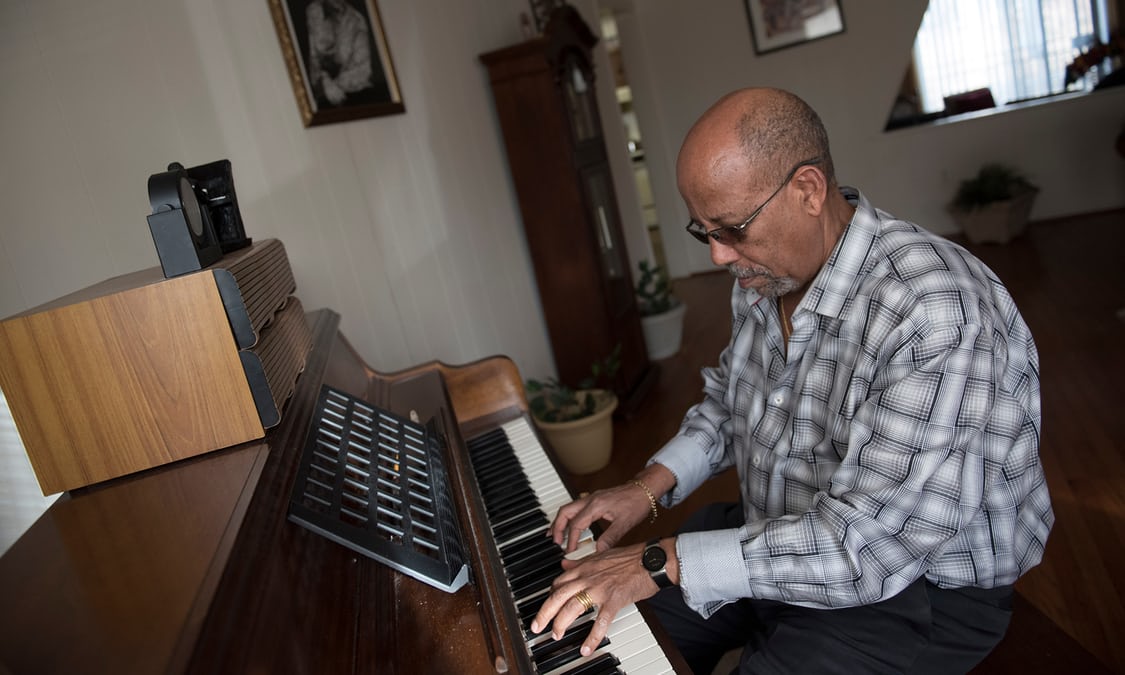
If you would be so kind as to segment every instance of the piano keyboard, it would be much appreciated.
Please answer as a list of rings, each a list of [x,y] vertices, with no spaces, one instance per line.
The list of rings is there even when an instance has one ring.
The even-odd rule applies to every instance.
[[[592,612],[580,617],[560,640],[554,641],[548,630],[537,636],[530,633],[530,623],[549,594],[551,581],[561,573],[562,548],[554,544],[547,532],[557,510],[572,499],[526,418],[518,418],[471,440],[467,444],[495,540],[524,632],[524,638],[540,675],[593,675],[605,673],[655,674],[675,672],[634,604],[618,612],[600,648],[584,658],[577,651],[589,630],[593,619]],[[579,548],[592,552],[592,536],[586,532]]]

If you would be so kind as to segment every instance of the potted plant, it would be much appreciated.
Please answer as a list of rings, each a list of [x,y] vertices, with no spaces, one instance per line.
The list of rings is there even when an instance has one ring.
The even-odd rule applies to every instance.
[[[974,177],[961,182],[949,210],[970,241],[974,243],[1004,243],[1023,232],[1026,227],[1034,200],[1039,189],[1017,170],[1002,164],[992,163],[984,165]]]
[[[1064,88],[1069,89],[1075,83],[1084,78],[1090,70],[1100,65],[1107,59],[1120,59],[1125,53],[1125,32],[1111,37],[1107,43],[1096,41],[1077,56],[1065,67]],[[1122,67],[1118,61],[1117,68]]]
[[[592,364],[590,376],[573,386],[562,383],[557,378],[529,379],[526,383],[529,407],[532,417],[563,466],[571,473],[581,475],[600,470],[608,464],[612,451],[612,415],[618,404],[617,396],[608,387],[620,366],[620,344],[609,356]]]
[[[646,259],[639,262],[640,275],[637,283],[636,290],[643,331],[649,358],[655,360],[670,357],[678,352],[682,343],[683,323],[686,307],[671,291],[671,285],[666,272],[662,266],[650,264]]]

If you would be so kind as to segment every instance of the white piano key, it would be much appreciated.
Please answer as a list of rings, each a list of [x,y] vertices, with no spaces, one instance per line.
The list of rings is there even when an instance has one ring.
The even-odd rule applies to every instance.
[[[611,643],[603,649],[613,654],[621,661],[621,670],[630,673],[666,672],[671,670],[671,666],[648,626],[635,606],[630,605],[631,612],[624,611],[616,617],[607,634]]]
[[[592,554],[596,551],[596,542],[591,536],[590,538],[581,540],[578,547],[573,551],[565,555],[566,558],[572,560],[578,560]]]

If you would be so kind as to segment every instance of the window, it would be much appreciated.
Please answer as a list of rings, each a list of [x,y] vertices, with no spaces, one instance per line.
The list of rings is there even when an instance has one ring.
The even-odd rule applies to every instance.
[[[1072,89],[1092,88],[1108,71],[1107,63],[1093,68],[1075,83],[1066,83],[1067,66],[1078,55],[1094,44],[1108,41],[1110,32],[1106,0],[930,0],[916,37],[912,63],[888,128],[897,120],[920,121],[964,111],[1036,99]]]

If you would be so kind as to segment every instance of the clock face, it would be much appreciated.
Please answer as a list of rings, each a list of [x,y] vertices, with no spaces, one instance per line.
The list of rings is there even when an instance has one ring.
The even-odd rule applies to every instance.
[[[192,187],[188,179],[182,176],[179,181],[179,194],[185,218],[187,221],[192,234],[197,238],[202,237],[204,233],[203,215],[198,200]]]
[[[658,571],[664,568],[667,559],[667,555],[659,545],[653,545],[647,547],[644,551],[642,557],[642,563],[645,568],[650,571]]]

